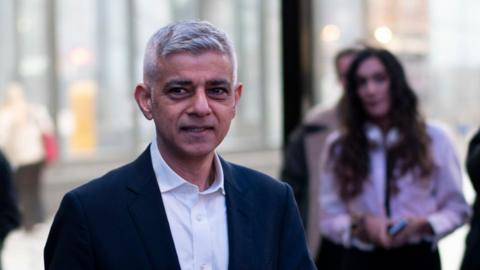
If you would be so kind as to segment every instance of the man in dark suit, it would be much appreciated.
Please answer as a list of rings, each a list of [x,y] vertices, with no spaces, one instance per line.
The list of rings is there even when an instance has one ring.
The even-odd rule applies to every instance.
[[[13,174],[9,163],[4,155],[2,151],[0,151],[0,259],[3,248],[4,241],[10,231],[14,229],[19,226],[20,220],[20,216],[19,211],[17,206],[16,197],[15,191],[13,185]],[[1,259],[0,261],[0,270],[2,269]]]
[[[242,93],[242,85],[236,81],[236,60],[232,45],[225,33],[206,22],[189,21],[170,24],[156,32],[148,43],[144,60],[144,81],[135,87],[135,99],[144,116],[155,123],[156,135],[151,144],[137,160],[66,194],[55,217],[44,252],[45,269],[100,269],[105,270],[138,269],[216,269],[264,269],[306,270],[315,268],[309,255],[298,211],[290,187],[258,172],[225,161],[214,151],[227,133]]]
[[[479,258],[480,250],[480,198],[478,194],[480,194],[480,128],[471,140],[469,145],[466,163],[467,171],[469,175],[472,185],[475,190],[477,195],[473,207],[473,216],[470,223],[470,230],[467,236],[464,256],[461,267],[461,270],[469,270],[480,269],[480,256]]]

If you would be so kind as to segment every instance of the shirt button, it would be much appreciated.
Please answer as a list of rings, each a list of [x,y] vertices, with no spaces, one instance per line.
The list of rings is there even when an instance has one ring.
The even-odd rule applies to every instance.
[[[200,214],[196,216],[196,220],[200,222],[201,221],[203,220],[203,216]],[[203,268],[203,265],[202,266]]]
[[[211,269],[209,265],[208,264],[204,264],[200,266],[202,267],[199,269],[204,270],[210,270]]]

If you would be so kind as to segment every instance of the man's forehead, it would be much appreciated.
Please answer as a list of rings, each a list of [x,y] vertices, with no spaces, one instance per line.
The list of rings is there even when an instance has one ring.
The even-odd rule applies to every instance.
[[[191,65],[196,65],[206,62],[204,61],[214,62],[215,65],[228,65],[229,68],[233,68],[232,62],[228,55],[212,51],[208,51],[200,53],[194,53],[186,52],[172,53],[168,55],[157,58],[157,66],[161,68],[166,67],[170,68],[179,66],[179,64],[184,65],[180,67],[187,67]]]
[[[190,79],[185,79],[180,77],[178,78],[172,78],[168,79],[165,83],[167,85],[184,86],[191,85],[195,83],[194,81]],[[228,85],[232,82],[231,81],[221,78],[210,78],[205,80],[205,83],[209,85]]]
[[[223,73],[228,74],[229,77],[233,75],[233,67],[231,59],[226,54],[209,51],[205,51],[207,52],[195,54],[187,52],[175,53],[158,59],[157,64],[157,69],[161,74],[168,73],[190,73],[192,72],[200,74],[204,71],[210,71],[215,70],[219,74]]]
[[[181,51],[173,52],[160,56],[159,59],[169,60],[169,59],[181,57],[200,58],[207,56],[210,57],[216,57],[223,58],[231,62],[231,60],[228,54],[224,52],[213,50],[202,50],[198,51]]]

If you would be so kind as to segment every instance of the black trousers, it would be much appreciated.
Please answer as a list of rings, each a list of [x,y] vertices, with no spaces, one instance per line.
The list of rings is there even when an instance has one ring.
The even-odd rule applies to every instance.
[[[345,256],[345,270],[356,269],[367,269],[374,270],[378,269],[401,270],[422,270],[426,269],[433,270],[441,270],[441,264],[438,249],[432,250],[430,243],[419,243],[421,244],[409,245],[398,248],[386,250],[384,249],[379,249],[369,252],[363,251],[353,248],[348,250]]]
[[[344,258],[343,258],[347,250],[341,245],[339,245],[325,238],[322,238],[321,243],[315,262],[318,269],[323,270],[339,270],[343,269]]]
[[[479,213],[480,205],[478,198],[474,205],[474,214],[470,224],[470,230],[467,235],[466,242],[466,246],[464,256],[462,261],[461,270],[476,270],[480,269],[480,211]]]
[[[373,251],[364,251],[354,248],[345,248],[330,241],[323,239],[322,246],[317,257],[316,264],[318,269],[327,270],[393,270],[441,270],[441,264],[438,249],[432,250],[430,243],[422,243],[404,246],[399,248],[389,249],[377,249]]]

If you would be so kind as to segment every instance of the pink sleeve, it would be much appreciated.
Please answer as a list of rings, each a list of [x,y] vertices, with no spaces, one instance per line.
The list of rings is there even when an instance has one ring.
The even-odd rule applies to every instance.
[[[325,147],[323,149],[320,162],[320,189],[318,201],[320,212],[320,230],[323,236],[336,243],[346,246],[350,246],[351,238],[350,234],[351,220],[347,207],[343,200],[340,198],[337,187],[335,184],[335,177],[332,170],[332,166],[328,162],[328,158],[331,146],[337,134],[333,132],[327,139]]]
[[[431,214],[428,219],[434,231],[436,239],[440,239],[465,223],[471,215],[471,210],[465,199],[462,190],[462,173],[460,164],[450,139],[440,130],[434,130],[432,137],[432,148],[436,169],[433,176],[433,181],[435,181],[435,199],[438,211]]]

